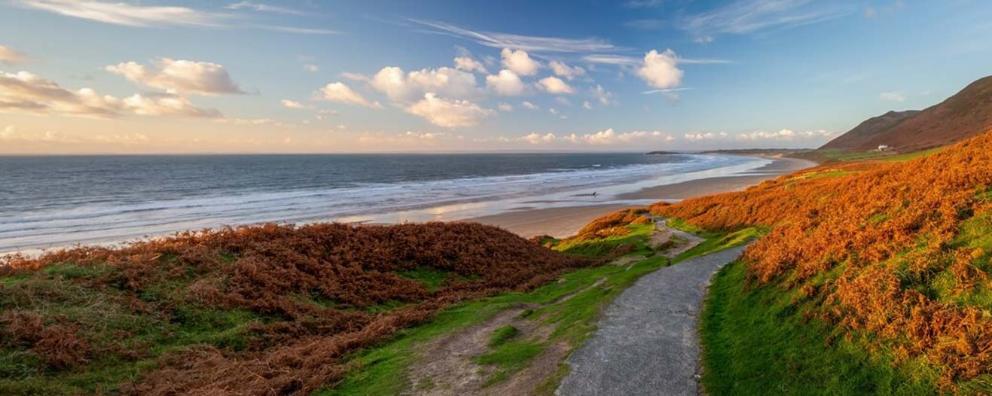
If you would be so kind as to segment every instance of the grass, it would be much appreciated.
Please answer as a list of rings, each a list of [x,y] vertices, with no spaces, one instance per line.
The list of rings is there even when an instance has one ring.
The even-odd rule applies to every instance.
[[[871,358],[855,336],[850,342],[816,319],[804,320],[804,306],[791,303],[797,298],[774,286],[751,288],[747,286],[745,263],[737,262],[722,269],[715,278],[704,306],[701,329],[704,361],[703,383],[708,394],[853,395],[868,394],[929,395],[938,394],[933,382],[937,375],[921,362],[911,361],[895,364],[882,353],[883,358]]]
[[[602,257],[607,255],[619,248],[625,245],[631,245],[633,253],[642,254],[651,252],[647,245],[647,239],[653,231],[654,224],[633,224],[628,226],[630,233],[623,235],[590,240],[566,240],[553,245],[553,249],[569,254],[586,257]]]
[[[558,282],[553,282],[528,293],[509,293],[456,305],[443,311],[427,324],[402,330],[391,341],[361,351],[351,356],[350,362],[356,367],[340,384],[316,392],[319,395],[352,395],[399,394],[410,386],[405,373],[414,362],[419,346],[428,341],[483,322],[504,310],[523,305],[538,306],[519,315],[553,328],[549,339],[542,342],[520,339],[515,327],[502,327],[495,330],[489,340],[489,350],[476,358],[476,363],[495,366],[495,371],[487,380],[488,385],[498,383],[525,366],[551,343],[565,341],[573,348],[579,346],[594,332],[599,315],[605,306],[640,277],[670,264],[739,245],[758,235],[761,230],[749,228],[728,234],[710,233],[704,243],[671,261],[661,256],[646,257],[628,267],[609,265],[576,270],[563,275]],[[623,244],[632,244],[636,247],[633,254],[650,256],[651,252],[646,243],[653,225],[632,225],[630,234],[571,244],[559,244],[554,248],[568,253],[584,255],[607,254]],[[539,387],[538,392],[545,394],[553,393],[558,383],[568,372],[567,366],[562,364],[555,376]]]
[[[855,152],[837,149],[817,150],[806,155],[814,158],[822,162],[849,162],[875,160],[901,162],[910,160],[930,155],[939,151],[943,148],[935,148],[905,153],[882,152],[875,150],[860,152]]]

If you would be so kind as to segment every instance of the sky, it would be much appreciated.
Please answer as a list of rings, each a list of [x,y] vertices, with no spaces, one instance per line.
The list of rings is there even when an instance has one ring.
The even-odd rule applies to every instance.
[[[827,1],[796,0],[454,1],[194,1],[0,0],[0,154],[311,153],[388,152],[503,152],[698,150],[721,148],[817,147],[868,118],[892,110],[919,109],[934,105],[992,70],[992,3],[980,0],[911,1],[887,0]]]

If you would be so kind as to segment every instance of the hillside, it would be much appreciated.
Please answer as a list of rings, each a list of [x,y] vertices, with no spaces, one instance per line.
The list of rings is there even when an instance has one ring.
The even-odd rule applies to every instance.
[[[880,145],[887,145],[900,152],[905,152],[935,147],[950,144],[986,131],[992,126],[992,75],[975,81],[956,94],[938,104],[921,111],[889,112],[883,115],[869,119],[848,132],[823,145],[820,150],[866,151],[876,149]]]
[[[143,242],[117,249],[81,248],[51,253],[37,259],[7,258],[0,262],[0,394],[224,394],[276,394],[307,393],[341,379],[348,370],[342,358],[359,348],[387,339],[401,329],[427,321],[441,309],[457,302],[503,292],[528,290],[554,279],[566,270],[589,265],[592,261],[561,255],[495,227],[460,223],[431,223],[388,226],[359,226],[320,224],[299,227],[268,225],[178,235],[167,239]]]
[[[761,224],[772,229],[745,252],[746,283],[757,296],[778,295],[784,307],[773,313],[779,323],[806,323],[813,320],[826,326],[824,342],[830,345],[835,337],[855,343],[853,350],[869,352],[877,361],[888,361],[916,380],[936,383],[946,391],[981,394],[992,390],[992,277],[992,152],[992,133],[986,133],[929,155],[904,162],[845,163],[815,168],[764,183],[744,191],[686,200],[676,205],[661,203],[651,206],[652,213],[683,219],[697,226],[717,231]],[[744,351],[741,356],[766,354],[770,351]]]
[[[894,111],[890,111],[882,115],[868,119],[849,131],[825,144],[821,149],[859,150],[859,148],[868,146],[873,139],[882,137],[899,123],[920,113],[920,111],[912,110],[898,112]]]

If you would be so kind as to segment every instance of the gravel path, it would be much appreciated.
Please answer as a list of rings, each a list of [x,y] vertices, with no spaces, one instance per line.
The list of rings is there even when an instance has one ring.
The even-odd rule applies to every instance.
[[[718,269],[739,257],[745,247],[739,247],[688,260],[646,275],[625,291],[607,308],[597,331],[587,343],[569,357],[570,373],[565,377],[555,394],[561,395],[699,395],[697,372],[700,355],[697,333],[697,320],[710,278]]]

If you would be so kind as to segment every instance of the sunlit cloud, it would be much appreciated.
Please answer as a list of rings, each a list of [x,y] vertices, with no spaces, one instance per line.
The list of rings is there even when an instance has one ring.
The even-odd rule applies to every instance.
[[[0,45],[0,64],[12,65],[17,64],[23,63],[27,60],[27,56],[20,52],[6,46]]]
[[[539,80],[537,86],[542,90],[551,94],[571,94],[575,92],[573,88],[565,82],[557,77],[550,76]]]
[[[234,3],[227,6],[225,8],[233,10],[251,10],[259,12],[293,15],[302,15],[306,14],[302,11],[286,7],[278,6],[256,2],[244,1],[239,1],[241,2]]]
[[[489,89],[498,95],[505,96],[515,96],[523,94],[525,91],[525,86],[524,84],[517,74],[509,70],[502,70],[495,75],[490,75],[486,77],[486,84]]]
[[[150,67],[131,61],[105,67],[106,71],[120,75],[131,81],[151,87],[161,89],[171,93],[208,95],[229,94],[243,94],[244,92],[231,78],[223,65],[207,62],[161,58]]]
[[[37,9],[72,17],[96,21],[111,24],[140,27],[163,25],[184,25],[215,26],[219,25],[219,17],[211,14],[185,7],[173,6],[141,6],[118,2],[115,3],[89,0],[20,0],[15,3],[25,7]]]
[[[637,71],[638,76],[640,77],[652,87],[660,89],[667,89],[676,87],[681,84],[681,80],[684,72],[677,67],[677,58],[674,52],[670,49],[660,53],[653,49],[644,56],[643,63]]]
[[[453,100],[441,98],[433,93],[426,93],[423,99],[406,108],[407,112],[425,119],[435,125],[448,128],[467,127],[477,125],[484,118],[492,114],[492,110],[485,109],[476,104],[466,100]]]
[[[373,102],[368,100],[360,94],[356,92],[347,85],[341,82],[329,83],[320,89],[319,94],[319,98],[324,100],[346,104],[377,108],[381,107],[378,102]]]

